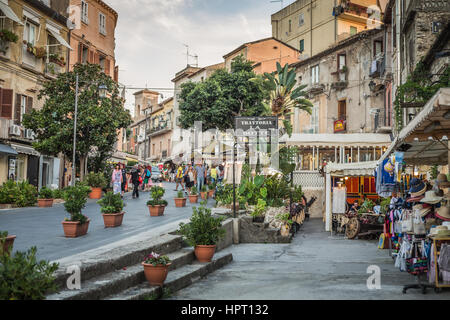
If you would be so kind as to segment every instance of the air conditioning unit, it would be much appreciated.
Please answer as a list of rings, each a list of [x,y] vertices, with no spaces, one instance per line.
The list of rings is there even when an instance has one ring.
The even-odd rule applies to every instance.
[[[29,129],[28,128],[25,132],[25,138],[27,139],[34,140],[35,138],[35,134],[33,130]]]
[[[20,126],[16,125],[12,125],[10,128],[10,134],[13,135],[17,136],[21,136],[21,130]]]

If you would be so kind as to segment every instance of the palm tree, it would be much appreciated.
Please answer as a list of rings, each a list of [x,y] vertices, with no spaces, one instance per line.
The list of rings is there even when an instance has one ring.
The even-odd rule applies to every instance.
[[[261,77],[253,80],[270,92],[270,98],[267,113],[271,113],[273,116],[289,118],[295,108],[297,108],[311,114],[313,105],[306,97],[307,94],[304,90],[308,85],[302,85],[295,88],[297,83],[295,70],[293,68],[289,69],[289,65],[287,63],[283,68],[277,61],[277,71],[272,73],[266,73]],[[283,119],[283,126],[290,137],[292,134],[292,125],[289,119]]]

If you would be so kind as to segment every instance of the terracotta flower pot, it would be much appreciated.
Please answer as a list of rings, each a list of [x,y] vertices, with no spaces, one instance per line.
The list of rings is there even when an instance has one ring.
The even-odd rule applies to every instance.
[[[207,200],[208,198],[208,192],[200,192],[200,193],[202,200]]]
[[[90,194],[89,195],[90,199],[100,199],[102,195],[102,188],[95,188],[91,187],[92,190]]]
[[[151,264],[147,264],[143,262],[142,264],[144,268],[144,273],[147,280],[151,286],[163,286],[164,282],[166,279],[169,270],[168,270],[171,264],[165,265],[167,266],[161,265],[154,266]]]
[[[54,199],[39,199],[37,200],[38,202],[38,207],[52,207],[53,205],[53,203]]]
[[[150,214],[150,216],[154,217],[163,216],[164,214],[165,206],[148,206]]]
[[[9,235],[11,236],[7,236],[4,244],[3,245],[3,252],[11,252],[12,250],[14,241],[16,237],[15,235]]]
[[[122,225],[123,217],[125,213],[126,212],[121,212],[123,213],[106,214],[102,214],[104,222],[105,228],[111,228],[118,227]]]
[[[211,262],[212,258],[214,255],[216,247],[216,245],[197,245],[194,250],[197,260],[202,263]]]
[[[209,190],[208,192],[208,196],[209,198],[213,198],[214,194],[214,191],[216,190]]]
[[[85,224],[80,224],[80,222],[64,221],[62,223],[65,235],[65,237],[70,238],[74,238],[86,235],[89,227],[90,220],[89,218]]]
[[[175,206],[178,208],[187,206],[186,205],[186,200],[188,199],[184,198],[175,198],[174,200],[175,202]]]
[[[189,195],[189,199],[190,203],[198,203],[198,197],[200,196],[196,195]]]

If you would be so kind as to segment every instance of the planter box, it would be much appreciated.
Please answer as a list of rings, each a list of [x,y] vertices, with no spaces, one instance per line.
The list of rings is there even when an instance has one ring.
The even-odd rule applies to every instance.
[[[121,212],[123,213],[107,214],[102,214],[104,222],[105,228],[113,228],[121,226],[123,221],[123,217],[125,213],[126,212]]]
[[[102,193],[102,188],[95,188],[91,187],[92,190],[90,194],[89,195],[90,199],[101,199]]]
[[[196,195],[189,195],[189,199],[190,203],[198,203],[198,197],[200,196]]]
[[[168,270],[171,264],[165,265],[167,266],[160,265],[154,266],[151,264],[142,263],[144,270],[145,277],[151,286],[163,286],[165,279],[166,281],[167,275],[169,270]]]
[[[188,200],[185,198],[176,198],[174,199],[175,203],[175,206],[178,208],[184,207],[186,206],[186,202]]]
[[[3,252],[11,252],[12,250],[14,241],[16,237],[15,235],[9,235],[11,236],[7,236],[4,244],[3,245]]]
[[[80,224],[80,222],[64,221],[62,223],[65,235],[65,237],[70,238],[74,238],[86,235],[89,227],[90,219],[88,219],[88,220],[84,225]]]
[[[150,216],[154,217],[163,216],[164,214],[165,206],[148,206],[150,214]]]
[[[53,203],[54,199],[39,199],[37,200],[38,202],[38,207],[44,208],[45,207],[52,207],[53,205]]]

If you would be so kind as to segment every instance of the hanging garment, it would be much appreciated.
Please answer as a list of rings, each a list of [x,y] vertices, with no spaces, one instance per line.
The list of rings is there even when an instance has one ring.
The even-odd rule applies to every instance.
[[[346,196],[347,196],[346,192],[346,188],[344,187],[338,188],[340,187],[336,187],[334,188],[333,189],[333,205],[332,212],[335,213],[346,213]]]
[[[401,272],[407,271],[406,260],[410,258],[410,251],[412,247],[410,242],[405,238],[402,243],[399,251],[395,261],[395,267],[399,268]]]
[[[442,271],[450,272],[450,245],[446,244],[442,244],[440,252],[440,255],[438,260],[439,266]]]

